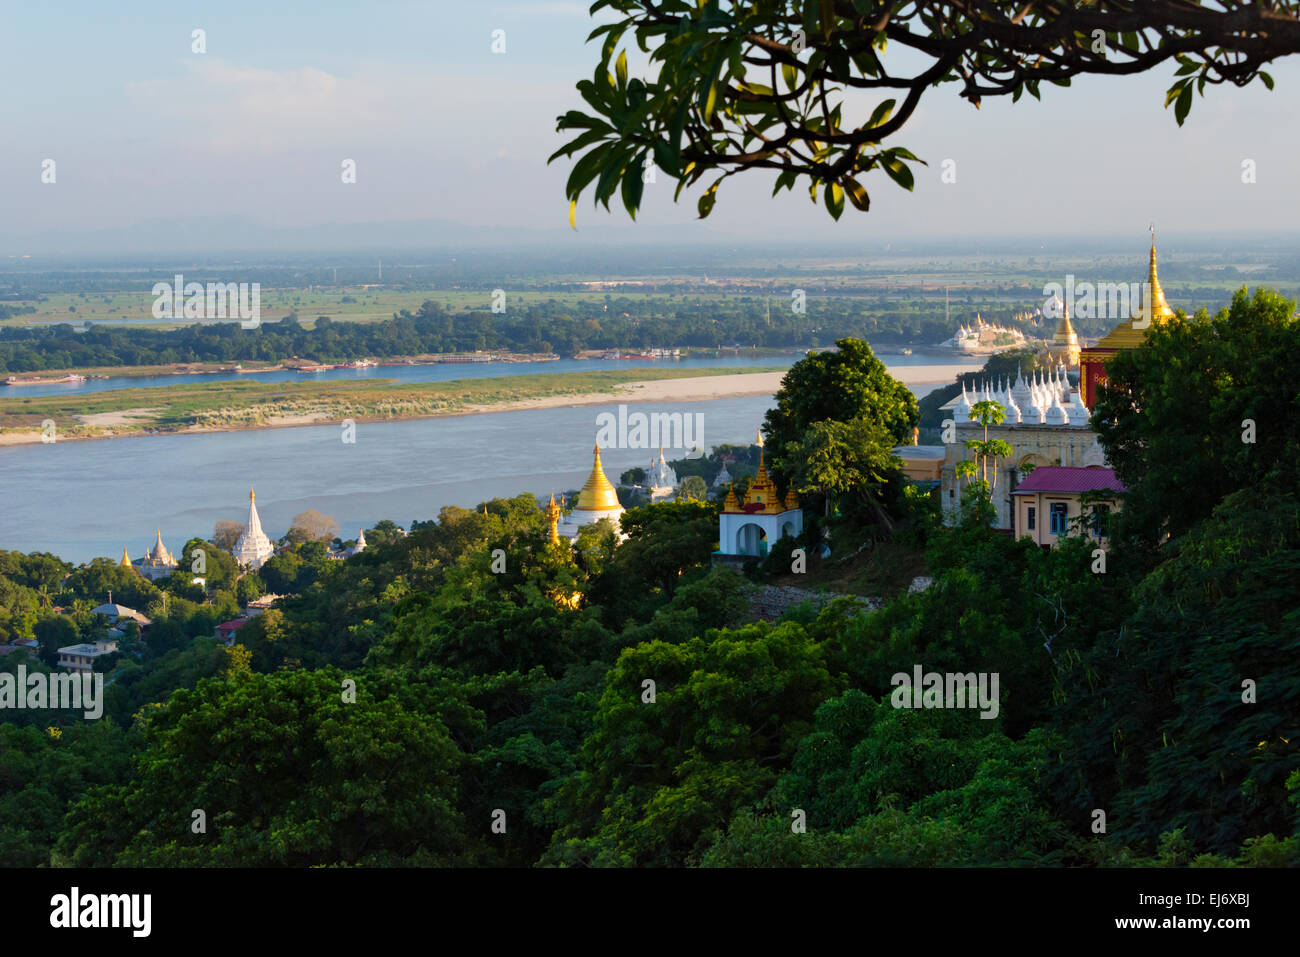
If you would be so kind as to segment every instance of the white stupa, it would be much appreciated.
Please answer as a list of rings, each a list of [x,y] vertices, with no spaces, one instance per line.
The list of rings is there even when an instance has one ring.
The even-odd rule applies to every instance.
[[[679,484],[675,471],[668,465],[661,446],[659,457],[652,461],[646,473],[645,484],[651,494],[651,500],[654,501],[671,496]]]
[[[250,488],[250,508],[247,526],[236,542],[231,552],[240,566],[254,571],[258,569],[270,558],[274,551],[274,547],[263,531],[255,504],[255,492]]]

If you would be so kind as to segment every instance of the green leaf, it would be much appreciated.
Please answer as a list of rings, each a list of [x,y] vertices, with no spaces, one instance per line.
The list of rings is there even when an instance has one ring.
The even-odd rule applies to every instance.
[[[910,191],[914,188],[914,177],[909,167],[900,160],[894,159],[885,162],[882,167],[894,181],[904,188]]]
[[[1193,93],[1191,85],[1189,83],[1179,95],[1175,104],[1175,117],[1178,124],[1181,128],[1191,106]]]
[[[716,106],[718,89],[718,84],[716,79],[709,85],[703,111],[706,119],[711,119],[714,114]]]
[[[876,107],[866,125],[867,130],[881,125],[887,121],[897,103],[893,98],[882,102]]]
[[[865,189],[853,177],[845,177],[846,191],[849,199],[858,210],[864,212],[869,211],[869,197]]]
[[[646,158],[643,154],[640,158],[635,158],[624,175],[621,185],[621,196],[625,209],[634,221],[643,196],[644,186],[644,163]]]
[[[827,185],[824,195],[824,202],[827,209],[835,220],[839,219],[843,213],[845,196],[843,188],[837,183],[832,182]]]
[[[697,204],[697,208],[700,220],[706,218],[712,211],[716,201],[716,195],[717,185],[715,182],[700,198]]]
[[[566,184],[566,195],[571,199],[576,199],[591,181],[598,174],[610,155],[610,147],[615,144],[606,144],[592,149],[578,160],[571,171]]]
[[[670,144],[663,140],[656,140],[653,147],[656,166],[672,176],[678,176],[680,172],[680,154],[674,152]]]
[[[793,65],[786,63],[781,66],[782,75],[787,85],[789,91],[792,92],[797,88],[798,82],[798,73],[796,69]]]
[[[626,49],[618,55],[615,67],[618,80],[618,84],[620,88],[625,88],[627,84],[627,64]]]
[[[780,173],[776,179],[772,195],[774,196],[783,188],[792,189],[796,181],[796,174],[794,170],[787,170]]]
[[[1270,91],[1274,89],[1274,80],[1269,73],[1261,71],[1259,75],[1266,86]]]

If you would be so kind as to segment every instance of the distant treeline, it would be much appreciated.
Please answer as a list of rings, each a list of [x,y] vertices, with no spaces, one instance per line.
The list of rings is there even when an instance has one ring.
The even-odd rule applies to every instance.
[[[752,298],[671,303],[613,298],[603,303],[542,303],[510,309],[504,314],[447,312],[440,303],[426,301],[415,314],[404,310],[392,319],[376,323],[340,322],[321,317],[310,330],[292,316],[247,330],[234,323],[200,323],[169,331],[92,324],[82,333],[67,325],[0,329],[0,371],[11,373],[82,367],[152,365],[188,362],[278,361],[293,357],[320,362],[337,362],[365,356],[383,357],[482,350],[573,355],[585,349],[704,348],[735,345],[781,348],[821,347],[847,336],[883,343],[936,344],[953,334],[949,324],[924,303],[888,302],[884,311],[874,311],[877,304],[808,297],[804,313],[796,313],[786,299],[769,303]]]

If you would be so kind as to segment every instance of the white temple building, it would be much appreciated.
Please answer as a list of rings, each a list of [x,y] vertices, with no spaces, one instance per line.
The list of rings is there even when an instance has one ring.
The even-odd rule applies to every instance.
[[[761,431],[756,439],[760,449],[760,460],[757,472],[746,491],[743,502],[735,496],[734,487],[729,489],[719,519],[719,556],[724,559],[733,558],[764,557],[771,546],[784,537],[797,538],[803,531],[803,513],[793,487],[789,488],[784,498],[779,495],[777,487],[766,471]]]
[[[162,542],[160,528],[156,532],[156,540],[152,548],[148,549],[143,557],[134,561],[128,561],[125,548],[121,564],[130,566],[146,579],[152,581],[168,577],[178,567],[179,563]]]
[[[947,522],[957,521],[964,486],[956,472],[956,464],[970,455],[964,441],[984,438],[984,428],[969,416],[974,406],[981,401],[993,401],[1003,408],[1004,421],[989,427],[988,438],[1005,440],[1015,451],[1012,458],[999,461],[992,502],[997,511],[994,528],[1011,529],[1014,521],[1012,495],[1025,473],[1024,466],[1052,466],[1081,467],[1106,465],[1104,452],[1089,425],[1090,411],[1084,404],[1079,390],[1071,385],[1065,365],[1057,364],[1046,372],[1038,371],[1026,379],[1020,371],[1013,383],[1006,379],[987,380],[971,389],[963,383],[962,394],[942,407],[955,426],[954,441],[945,443],[945,459],[941,472],[942,506]]]
[[[722,460],[721,469],[712,484],[713,488],[718,489],[730,485],[734,480],[727,468],[727,459],[725,456]]]
[[[364,529],[359,529],[358,538],[354,546],[347,548],[342,548],[336,551],[332,550],[327,553],[327,559],[334,560],[344,560],[365,550],[367,544],[364,535]]]
[[[991,354],[1002,350],[1022,347],[1028,344],[1021,330],[986,323],[977,312],[975,325],[968,326],[961,324],[951,338],[941,343],[940,348],[951,349],[964,354]]]
[[[232,555],[241,567],[256,571],[270,558],[274,551],[274,547],[263,531],[255,504],[255,492],[250,488],[250,507],[248,520],[244,531],[239,537],[232,550]]]
[[[670,497],[676,490],[679,484],[676,472],[667,464],[662,447],[657,460],[653,460],[647,470],[644,485],[649,490],[652,502]]]

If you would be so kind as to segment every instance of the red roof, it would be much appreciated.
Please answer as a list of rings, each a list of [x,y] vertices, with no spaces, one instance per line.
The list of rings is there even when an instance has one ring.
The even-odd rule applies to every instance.
[[[247,624],[249,619],[236,619],[221,624],[215,627],[217,631],[234,631]]]
[[[1113,469],[1101,467],[1077,467],[1043,466],[1036,468],[1017,488],[1013,494],[1032,494],[1040,492],[1064,492],[1079,493],[1093,491],[1125,492],[1125,487],[1115,474]]]

